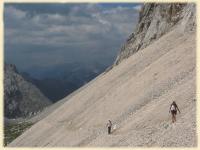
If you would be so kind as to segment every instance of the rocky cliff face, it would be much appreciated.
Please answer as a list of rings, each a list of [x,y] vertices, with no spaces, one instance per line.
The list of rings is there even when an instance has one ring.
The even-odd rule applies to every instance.
[[[4,69],[4,116],[8,118],[12,118],[25,117],[33,115],[37,112],[41,110],[48,105],[52,103],[41,93],[39,89],[37,89],[34,85],[29,82],[26,81],[18,72],[15,66],[11,64],[5,64]]]
[[[158,39],[163,35],[169,31],[175,26],[182,23],[183,31],[188,30],[194,30],[196,26],[195,4],[191,3],[187,4],[188,3],[181,3],[175,4],[177,3],[163,4],[152,3],[148,3],[144,5],[140,11],[138,23],[135,30],[129,37],[126,42],[121,48],[118,56],[114,64],[115,65],[119,64],[123,59],[127,58],[138,51],[143,49]]]

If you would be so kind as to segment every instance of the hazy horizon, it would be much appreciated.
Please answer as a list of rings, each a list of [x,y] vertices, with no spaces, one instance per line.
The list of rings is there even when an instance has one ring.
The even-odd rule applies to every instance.
[[[101,68],[105,68],[112,64],[115,59],[120,48],[125,41],[132,32],[137,22],[138,14],[141,4],[133,3],[81,3],[77,4],[69,3],[62,3],[44,4],[36,3],[32,4],[18,3],[6,3],[4,9],[4,27],[5,35],[4,33],[5,41],[4,45],[5,53],[5,61],[16,65],[20,72],[28,72],[31,76],[36,77],[48,76],[50,74],[62,71],[62,69],[68,66],[72,68],[76,66],[93,70]]]

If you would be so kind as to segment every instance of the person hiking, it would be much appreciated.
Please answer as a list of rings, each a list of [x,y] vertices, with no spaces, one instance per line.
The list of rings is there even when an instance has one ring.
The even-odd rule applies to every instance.
[[[169,114],[171,111],[172,117],[172,123],[176,122],[176,118],[177,110],[178,110],[180,114],[180,111],[175,101],[174,100],[170,106]]]
[[[111,134],[111,131],[112,123],[109,119],[107,124],[108,130],[108,134]]]

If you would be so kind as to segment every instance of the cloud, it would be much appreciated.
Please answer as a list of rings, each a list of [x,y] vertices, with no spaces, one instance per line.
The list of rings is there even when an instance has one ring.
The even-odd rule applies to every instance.
[[[115,7],[106,7],[110,4],[105,5],[95,4],[46,4],[6,4],[4,10],[5,38],[5,49],[6,59],[11,60],[9,61],[15,60],[18,64],[24,68],[28,68],[30,66],[39,66],[45,62],[45,66],[53,66],[54,62],[52,58],[56,57],[55,65],[62,64],[65,62],[76,61],[82,62],[92,60],[91,57],[96,58],[92,61],[101,61],[103,56],[106,59],[114,58],[116,56],[117,52],[123,43],[133,30],[136,24],[138,16],[138,10],[140,6],[131,5],[127,7],[118,5]],[[26,64],[21,63],[28,58],[30,58],[30,62]],[[71,59],[72,55],[75,59]],[[109,62],[107,59],[105,62]],[[15,56],[13,53],[15,51]]]
[[[138,6],[134,6],[134,9],[138,11],[140,11],[142,7],[142,5],[136,5]]]
[[[9,19],[14,19],[18,20],[19,19],[23,19],[26,15],[26,13],[25,12],[15,8],[11,6],[7,6],[9,7],[6,7],[5,12],[6,17]]]

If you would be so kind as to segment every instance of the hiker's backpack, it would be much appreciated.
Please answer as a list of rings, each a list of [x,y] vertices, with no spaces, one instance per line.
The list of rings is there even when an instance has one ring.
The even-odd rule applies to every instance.
[[[177,110],[176,109],[175,105],[171,105],[171,111]]]

